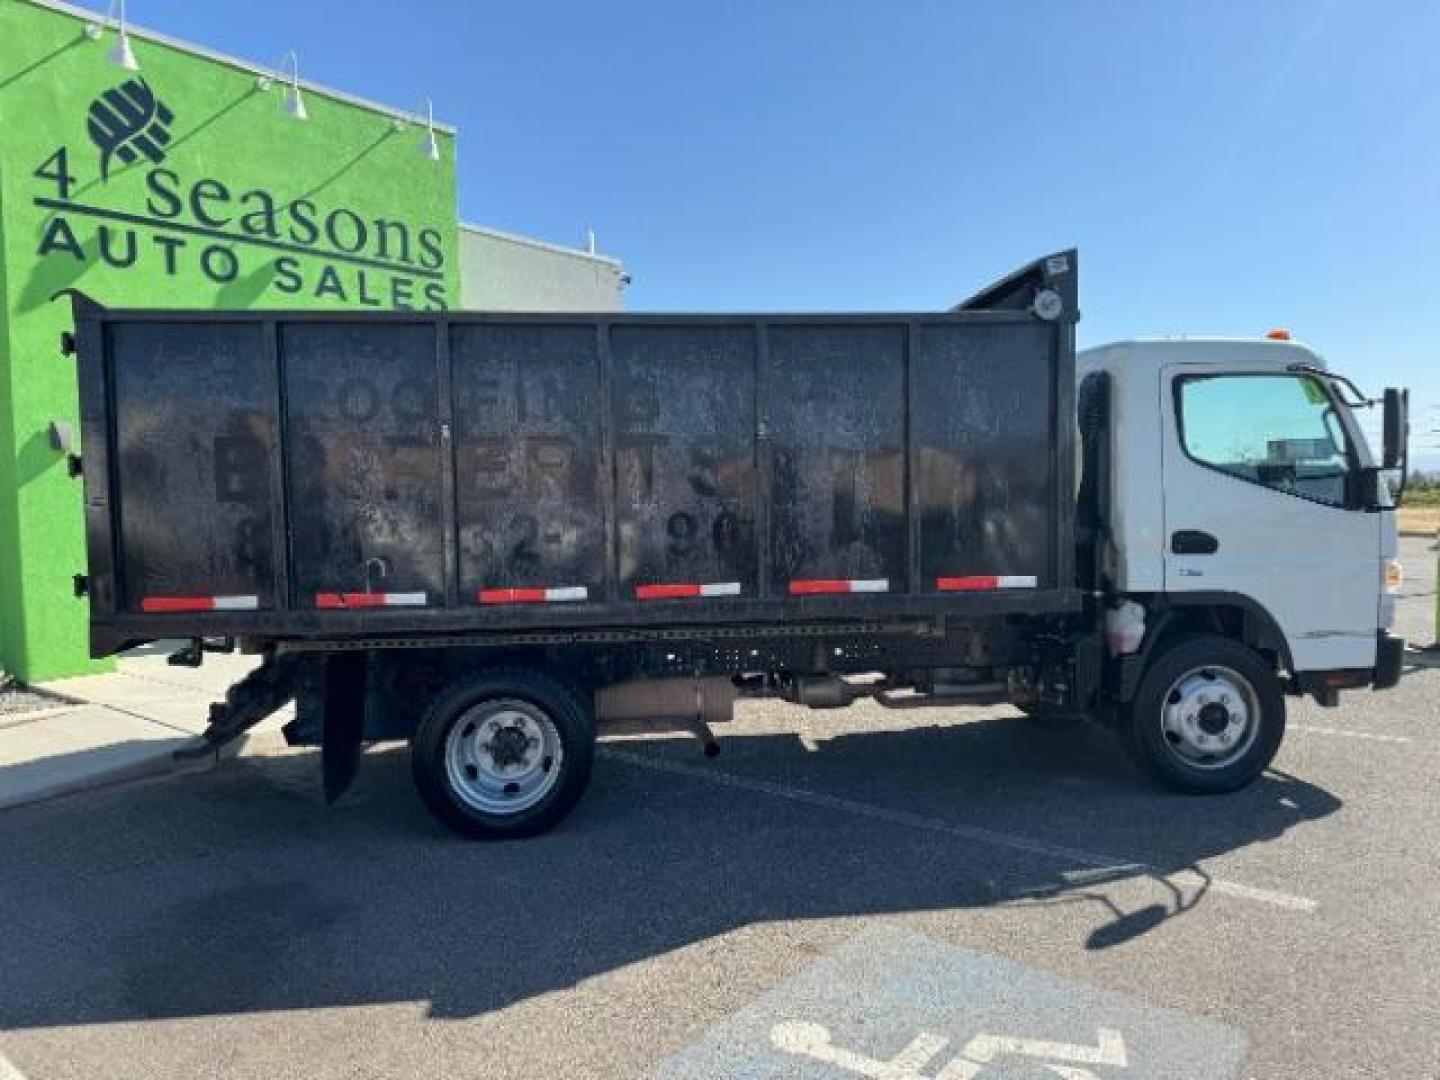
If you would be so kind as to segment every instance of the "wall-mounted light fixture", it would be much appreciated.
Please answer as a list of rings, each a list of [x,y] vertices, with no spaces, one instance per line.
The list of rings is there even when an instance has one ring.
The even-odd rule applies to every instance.
[[[280,74],[284,74],[288,63],[290,71],[290,81],[285,93],[284,104],[285,111],[294,119],[300,121],[308,121],[308,115],[300,89],[298,71],[298,53],[292,48],[283,59],[280,66]]]
[[[438,162],[441,156],[434,121],[433,100],[426,98],[427,134],[421,148],[423,153],[432,161]]]
[[[75,437],[74,426],[70,421],[61,419],[51,419],[49,426],[49,438],[52,449],[66,458],[68,476],[77,477],[82,476],[82,458],[73,452],[75,448]]]
[[[119,27],[116,43],[107,55],[108,62],[125,70],[134,72],[140,69],[128,33],[125,0],[110,0],[103,24],[89,23],[85,28],[85,36],[94,42],[100,40],[106,28],[115,23]],[[115,17],[118,6],[118,23]]]

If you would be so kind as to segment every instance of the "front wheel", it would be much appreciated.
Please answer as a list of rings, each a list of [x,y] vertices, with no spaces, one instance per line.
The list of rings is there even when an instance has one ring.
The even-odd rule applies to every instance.
[[[538,671],[506,668],[474,675],[451,686],[431,705],[411,741],[412,769],[419,793],[430,810],[446,825],[465,836],[486,839],[516,838],[537,835],[554,825],[575,805],[588,783],[594,754],[595,720],[588,696]]]
[[[1237,641],[1213,635],[1198,635],[1179,639],[1150,664],[1120,726],[1123,742],[1138,765],[1166,786],[1182,792],[1204,794],[1231,792],[1248,784],[1271,763],[1280,746],[1285,731],[1285,703],[1275,671],[1260,655]]]

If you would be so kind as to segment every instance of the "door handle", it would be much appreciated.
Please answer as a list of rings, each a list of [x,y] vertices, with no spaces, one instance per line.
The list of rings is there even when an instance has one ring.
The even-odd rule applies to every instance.
[[[1178,530],[1171,535],[1171,550],[1173,554],[1194,555],[1207,555],[1216,553],[1219,549],[1219,541],[1213,534],[1199,530]]]

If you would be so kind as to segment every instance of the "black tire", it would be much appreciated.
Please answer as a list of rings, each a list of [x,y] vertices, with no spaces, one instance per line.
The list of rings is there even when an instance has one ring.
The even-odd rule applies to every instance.
[[[1177,639],[1151,661],[1129,706],[1119,718],[1119,734],[1131,758],[1144,771],[1170,789],[1193,794],[1215,794],[1231,792],[1248,785],[1270,765],[1284,737],[1286,718],[1285,702],[1275,669],[1262,657],[1239,641],[1214,635],[1194,635]],[[1192,678],[1229,680],[1233,674],[1246,682],[1258,707],[1246,711],[1254,714],[1253,731],[1247,722],[1245,739],[1210,764],[1201,764],[1187,755],[1184,738],[1165,732],[1164,714],[1167,703],[1181,700],[1177,684]]]
[[[553,827],[576,805],[587,785],[592,771],[596,732],[591,696],[547,674],[529,668],[497,668],[471,675],[447,687],[429,707],[411,739],[412,772],[420,796],[432,813],[449,828],[471,839],[508,839],[535,836]],[[552,724],[561,750],[554,758],[557,775],[539,801],[515,813],[488,812],[474,805],[452,779],[447,763],[447,748],[451,731],[478,707],[500,702],[535,710]]]

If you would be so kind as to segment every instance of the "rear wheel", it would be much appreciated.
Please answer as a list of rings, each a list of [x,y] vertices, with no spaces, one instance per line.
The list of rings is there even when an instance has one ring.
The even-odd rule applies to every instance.
[[[594,753],[595,723],[588,695],[536,670],[499,669],[470,677],[449,687],[430,707],[412,739],[412,768],[419,793],[430,810],[447,826],[469,837],[493,839],[533,836],[553,826],[575,805],[588,783]]]
[[[1124,743],[1137,764],[1166,786],[1185,792],[1202,794],[1230,792],[1248,784],[1270,764],[1279,748],[1285,729],[1285,703],[1275,671],[1265,659],[1238,641],[1213,635],[1200,635],[1179,639],[1150,664],[1120,728]]]

